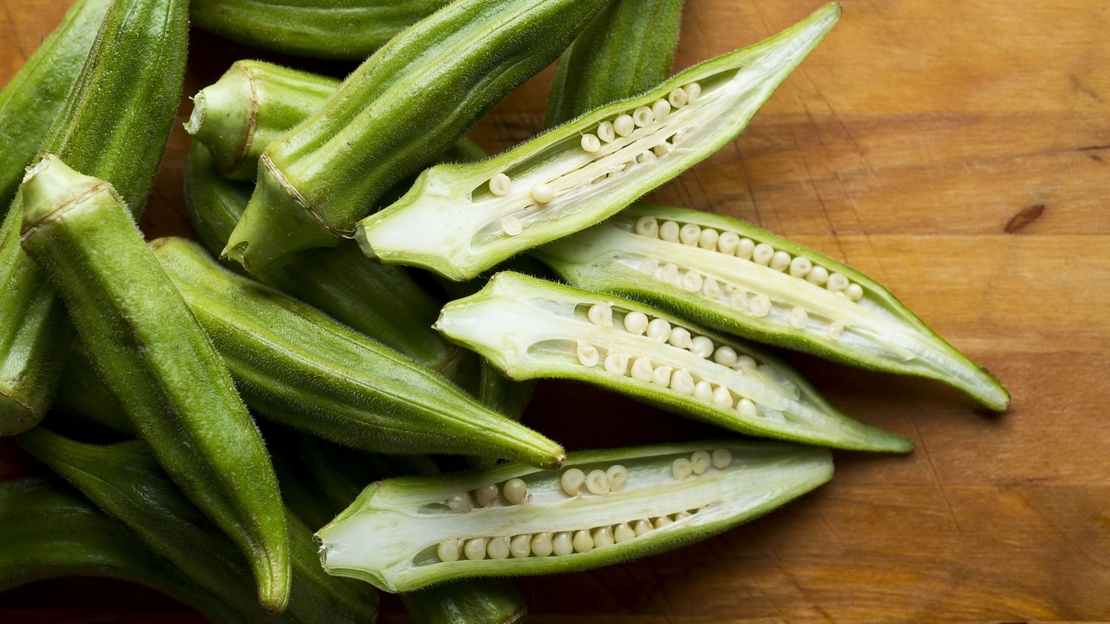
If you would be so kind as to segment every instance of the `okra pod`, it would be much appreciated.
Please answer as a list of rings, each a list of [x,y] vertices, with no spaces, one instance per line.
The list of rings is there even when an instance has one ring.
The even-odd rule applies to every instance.
[[[407,195],[390,207],[359,222],[355,236],[365,253],[388,264],[406,264],[429,269],[453,280],[465,280],[523,250],[560,238],[603,220],[716,151],[736,137],[777,87],[834,26],[840,14],[840,6],[831,3],[782,33],[762,43],[698,64],[641,96],[603,106],[486,161],[467,165],[439,165],[423,172]]]
[[[561,377],[593,383],[676,412],[744,433],[856,450],[907,452],[914,447],[909,440],[851,419],[832,407],[799,374],[777,359],[750,346],[633,301],[592,293],[505,271],[495,276],[479,294],[446,304],[435,327],[449,339],[479,353],[512,379]]]
[[[960,389],[993,410],[1005,411],[1010,395],[992,375],[944,341],[884,287],[860,273],[813,250],[737,220],[699,211],[640,203],[605,222],[534,251],[534,255],[551,266],[572,285],[589,290],[617,294],[651,303],[716,329],[764,342],[813,353],[828,359],[868,369],[931,378]]]
[[[345,445],[365,450],[395,453],[461,453],[505,457],[540,466],[558,465],[563,459],[561,447],[539,434],[484,407],[441,376],[368,339],[309,306],[257,282],[223,269],[195,243],[179,239],[158,239],[152,245],[166,272],[214,343],[236,379],[246,401],[261,415]]]
[[[139,215],[150,189],[174,119],[183,80],[188,30],[186,0],[114,0],[106,13],[100,29],[75,84],[39,149],[39,155],[53,154],[84,173],[107,180],[115,186],[134,215]],[[0,436],[19,432],[38,424],[51,402],[74,333],[61,304],[33,262],[20,250],[19,235],[24,210],[18,195],[0,230],[0,283],[4,284],[4,297],[0,298]]]
[[[224,254],[254,273],[280,257],[305,248],[338,245],[343,237],[352,235],[357,220],[367,215],[390,186],[421,168],[479,120],[512,89],[556,59],[603,4],[604,0],[456,0],[391,40],[348,77],[328,103],[299,126],[268,146],[259,162],[258,183],[246,212],[230,238]]]
[[[524,621],[527,611],[527,601],[509,580],[496,578],[472,579],[444,583],[401,594],[402,600],[408,613],[417,624],[514,624]]]
[[[100,380],[95,373],[86,350],[79,342],[74,347],[68,359],[59,384],[56,399],[56,404],[84,415],[116,432],[134,438],[137,434],[116,398]]]
[[[363,60],[394,36],[445,5],[448,0],[346,0],[339,4],[333,0],[191,0],[191,18],[194,25],[201,29],[247,45],[293,55],[328,59]]]
[[[561,470],[539,470],[518,464],[503,464],[483,473],[390,479],[371,484],[347,510],[317,533],[324,567],[331,574],[362,579],[388,592],[409,591],[435,583],[463,577],[541,574],[588,569],[664,551],[710,536],[765,513],[829,481],[833,472],[831,457],[826,449],[771,443],[719,441],[572,453]]]
[[[76,172],[51,155],[30,169],[21,190],[24,205],[22,247],[42,269],[62,298],[101,379],[117,399],[140,437],[149,443],[160,464],[189,497],[240,547],[250,560],[259,589],[259,599],[265,608],[280,613],[288,603],[290,567],[287,535],[276,479],[263,442],[218,354],[146,244],[118,194],[109,183]]]

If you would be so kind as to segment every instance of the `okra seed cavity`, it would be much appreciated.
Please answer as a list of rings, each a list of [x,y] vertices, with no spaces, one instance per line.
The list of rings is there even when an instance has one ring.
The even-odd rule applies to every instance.
[[[587,367],[593,367],[598,364],[600,357],[598,349],[593,345],[579,340],[577,344],[577,355],[581,364]]]
[[[494,537],[489,539],[487,546],[487,553],[490,559],[508,559],[510,552],[510,545],[508,537]]]
[[[526,558],[532,554],[531,544],[533,539],[531,535],[515,535],[510,541],[510,554],[515,558]]]
[[[661,278],[664,282],[671,283],[675,282],[678,277],[679,269],[677,265],[673,263],[668,263],[663,268]]]
[[[511,190],[511,180],[507,174],[499,173],[493,176],[489,182],[489,189],[492,194],[496,196],[503,196],[508,194]]]
[[[487,542],[486,538],[474,538],[466,541],[463,548],[464,554],[468,560],[481,560],[485,558],[486,554],[486,546]]]
[[[643,259],[640,265],[640,271],[646,275],[653,275],[658,267],[659,262],[657,258],[652,257],[648,257]]]
[[[724,470],[732,464],[732,455],[730,451],[726,449],[715,449],[712,453],[712,463],[715,468]]]
[[[562,474],[560,482],[563,490],[569,496],[578,496],[581,492],[585,484],[585,475],[582,470],[576,468],[572,468],[567,470]]]
[[[705,451],[696,451],[691,456],[690,462],[691,464],[693,474],[700,475],[707,471],[711,464],[711,457],[709,453]]]
[[[510,236],[515,236],[521,234],[523,231],[523,223],[516,217],[511,215],[502,220],[501,226],[503,231]]]
[[[600,151],[601,143],[597,136],[587,133],[582,136],[581,141],[581,146],[583,150],[589,153],[594,153]]]
[[[612,122],[606,121],[599,124],[597,134],[600,139],[606,143],[610,143],[616,139],[616,135],[613,124]]]
[[[673,150],[673,146],[665,141],[663,141],[653,147],[652,151],[656,157],[662,157],[668,155]]]
[[[703,284],[702,290],[702,294],[711,299],[716,299],[719,297],[721,290],[719,283],[713,277],[706,277]]]
[[[690,292],[697,292],[701,290],[704,282],[702,276],[695,271],[687,271],[684,275],[681,284],[682,288]]]
[[[680,227],[676,222],[670,221],[666,221],[660,226],[659,233],[659,238],[669,242],[677,242],[679,238]]]
[[[569,555],[574,552],[571,533],[565,532],[559,532],[554,535],[552,542],[552,552],[557,556],[564,556]]]
[[[690,349],[691,352],[701,358],[707,358],[714,352],[714,345],[711,339],[703,336],[697,336],[692,339]]]
[[[764,266],[768,266],[776,251],[771,246],[764,243],[760,243],[753,248],[752,255],[752,260],[757,264]]]
[[[691,516],[692,514],[687,511],[682,511],[673,515],[672,518],[675,522],[682,520]]]
[[[668,95],[668,102],[675,108],[680,108],[686,105],[688,97],[684,89],[680,88],[677,88]]]
[[[701,88],[699,83],[695,82],[686,86],[685,90],[687,97],[687,104],[693,104],[697,100],[701,93]]]
[[[545,183],[537,183],[532,186],[531,191],[531,195],[534,201],[540,204],[545,204],[551,201],[554,197],[554,189],[549,185]]]
[[[610,487],[608,479],[605,472],[601,470],[593,470],[586,476],[586,488],[591,494],[598,495],[604,495],[609,493]]]
[[[631,116],[626,114],[622,114],[615,119],[613,123],[614,132],[622,137],[627,137],[632,133],[635,127],[635,122]]]
[[[451,538],[440,543],[437,548],[437,554],[440,560],[446,562],[450,562],[457,561],[459,557],[459,539]]]
[[[685,458],[678,458],[673,461],[671,469],[672,475],[676,480],[684,480],[690,476],[693,470],[690,460]]]
[[[695,224],[689,223],[682,226],[681,225],[679,238],[682,244],[693,246],[698,246],[701,233],[701,228]]]
[[[827,333],[832,340],[839,341],[845,327],[843,323],[839,321],[834,321],[828,326]]]
[[[808,323],[808,314],[806,310],[800,307],[794,307],[790,312],[788,320],[790,326],[796,329],[805,329]]]
[[[649,338],[653,338],[661,342],[665,342],[669,339],[671,332],[671,327],[669,321],[659,318],[651,320],[648,324],[646,334]]]
[[[659,226],[655,217],[645,216],[637,220],[635,227],[636,233],[650,238],[656,238],[659,234]]]
[[[475,490],[475,499],[479,507],[489,507],[495,502],[498,496],[498,488],[496,484],[487,484]]]
[[[646,315],[640,312],[631,312],[625,315],[623,323],[626,330],[630,333],[635,335],[639,335],[643,334],[649,325],[649,321]]]
[[[753,315],[759,317],[763,317],[768,315],[772,308],[772,304],[769,298],[763,294],[758,294],[751,298],[749,307]]]
[[[512,504],[521,504],[528,501],[531,498],[527,491],[527,485],[522,479],[514,478],[506,482],[502,488],[502,492],[505,498]]]
[[[447,502],[447,506],[451,511],[459,513],[465,513],[471,511],[473,507],[472,500],[468,492],[464,492],[451,497]]]
[[[729,302],[731,307],[736,310],[743,310],[747,308],[748,304],[748,299],[746,293],[741,290],[735,290],[730,296]]]
[[[606,303],[597,303],[590,307],[587,315],[589,320],[595,325],[602,327],[612,327],[613,323],[613,315],[611,305]]]
[[[531,550],[532,554],[542,558],[553,554],[553,541],[551,533],[540,533],[533,536],[531,542]]]
[[[633,114],[633,121],[637,127],[645,127],[651,124],[654,119],[654,115],[651,108],[644,106],[636,108]]]
[[[615,492],[622,490],[628,480],[629,476],[628,470],[623,465],[615,464],[607,469],[606,473],[609,483],[610,491]]]
[[[653,103],[651,110],[655,119],[658,120],[663,120],[671,112],[671,106],[665,99],[659,99]]]

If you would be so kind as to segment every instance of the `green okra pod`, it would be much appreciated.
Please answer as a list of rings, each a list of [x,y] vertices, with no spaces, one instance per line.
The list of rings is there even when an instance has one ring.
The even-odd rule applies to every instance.
[[[613,215],[652,189],[673,178],[733,140],[772,93],[837,23],[841,7],[831,3],[778,35],[759,44],[698,64],[640,96],[603,106],[490,159],[474,164],[435,166],[423,172],[407,195],[390,207],[359,222],[355,236],[366,254],[387,263],[420,266],[455,280],[465,280],[526,249],[566,236]]]
[[[196,27],[254,47],[295,55],[328,59],[363,60],[396,35],[446,4],[449,0],[345,0],[339,3],[332,0],[191,0],[191,19]]]
[[[86,416],[116,432],[132,437],[136,436],[135,430],[119,403],[97,376],[89,359],[89,354],[79,342],[70,354],[58,386],[56,403]]]
[[[177,108],[184,72],[188,32],[186,0],[113,0],[77,80],[40,147],[39,155],[54,154],[82,172],[112,182],[135,216],[141,211],[157,170]],[[24,209],[18,195],[0,230],[0,283],[4,284],[4,297],[0,298],[0,436],[16,433],[37,425],[48,408],[74,334],[61,303],[34,264],[20,249],[19,238]]]
[[[126,412],[130,422],[183,492],[230,536],[251,561],[262,605],[280,613],[288,602],[290,566],[287,534],[277,484],[264,444],[218,354],[146,244],[111,184],[76,172],[51,155],[30,169],[20,192],[24,203],[22,247],[44,272],[63,299],[98,374]]]
[[[746,344],[630,300],[588,292],[505,271],[495,276],[479,294],[446,304],[435,327],[450,339],[479,353],[512,379],[555,377],[575,379],[599,385],[667,409],[743,433],[856,450],[907,452],[914,447],[909,440],[854,420],[837,411],[798,374],[781,361]]]
[[[646,301],[715,329],[761,341],[813,353],[832,360],[869,369],[932,378],[962,390],[993,410],[1005,411],[1010,396],[998,380],[939,337],[883,286],[845,265],[815,251],[735,219],[693,210],[638,203],[610,220],[534,251],[534,255],[549,264],[561,277],[577,287]]]
[[[180,239],[160,239],[151,244],[168,275],[218,349],[250,407],[262,415],[339,443],[365,450],[395,453],[460,453],[499,456],[542,466],[558,465],[564,456],[561,447],[543,436],[484,407],[447,380],[337,322],[309,306],[257,282],[223,269],[194,243]]]
[[[347,78],[328,103],[299,126],[268,146],[259,162],[258,183],[251,202],[228,243],[225,254],[254,273],[282,256],[306,248],[338,245],[343,237],[352,235],[357,220],[369,213],[388,188],[404,177],[413,174],[470,128],[512,89],[552,62],[603,4],[603,0],[456,0],[390,41]]]
[[[463,580],[439,584],[419,590],[403,593],[401,597],[407,611],[417,624],[513,624],[524,621],[528,611],[527,602],[513,584],[508,579],[486,578]]]

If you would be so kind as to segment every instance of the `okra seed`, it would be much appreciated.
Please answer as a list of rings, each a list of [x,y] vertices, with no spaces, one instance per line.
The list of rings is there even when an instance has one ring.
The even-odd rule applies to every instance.
[[[490,559],[507,559],[510,554],[510,541],[508,537],[491,537],[487,544],[487,553]]]
[[[676,264],[670,263],[664,266],[661,275],[661,279],[665,282],[672,283],[677,279],[679,270]]]
[[[666,221],[660,226],[659,233],[659,237],[663,240],[670,242],[674,242],[678,241],[680,231],[680,227],[676,222],[670,221]]]
[[[770,313],[772,305],[770,300],[765,294],[757,294],[751,299],[750,306],[752,314],[758,317],[763,317]]]
[[[744,310],[748,304],[748,299],[746,293],[741,290],[735,290],[730,296],[730,306],[736,310]]]
[[[658,266],[659,260],[653,257],[646,257],[641,262],[639,267],[640,271],[646,275],[653,275]]]
[[[446,562],[450,562],[457,561],[459,557],[459,540],[455,538],[449,538],[438,545],[437,550],[437,554],[440,560]]]
[[[654,153],[656,157],[663,157],[667,155],[673,151],[673,146],[669,143],[664,140],[652,148],[652,152]]]
[[[690,462],[692,468],[693,474],[700,475],[706,472],[711,464],[711,457],[709,453],[704,451],[696,451],[691,456]]]
[[[619,544],[635,538],[636,534],[628,523],[619,523],[613,529],[613,534],[614,542]]]
[[[509,546],[511,555],[515,558],[527,558],[531,553],[531,544],[532,536],[525,534],[513,536]]]
[[[745,355],[738,355],[737,368],[740,369],[748,369],[752,370],[756,369],[757,365],[756,361],[751,356]]]
[[[572,468],[565,471],[561,476],[561,486],[565,493],[570,496],[578,496],[581,492],[585,484],[585,475],[582,470],[576,468]]]
[[[644,163],[651,162],[657,159],[657,157],[654,151],[644,151],[638,155],[637,160],[638,163]]]
[[[808,323],[808,314],[806,310],[800,307],[794,307],[791,311],[789,315],[788,321],[791,327],[798,329],[804,329]]]
[[[805,279],[810,282],[816,285],[824,285],[829,277],[828,271],[824,268],[819,266],[814,266],[810,272],[807,275]]]
[[[450,510],[454,512],[465,513],[471,511],[473,507],[472,500],[468,492],[464,492],[448,498],[447,505]]]
[[[659,226],[656,218],[651,216],[645,216],[638,219],[635,225],[635,231],[637,234],[651,238],[656,238],[659,234]]]
[[[552,552],[557,556],[564,556],[572,554],[574,551],[571,534],[568,532],[559,532],[554,535],[552,542]]]
[[[597,365],[600,359],[600,355],[597,349],[594,345],[579,340],[577,344],[577,356],[581,364],[587,367],[593,367]]]
[[[702,380],[695,383],[694,394],[696,399],[706,402],[711,402],[713,397],[713,393],[711,385],[706,381]]]
[[[653,115],[656,120],[662,120],[671,112],[671,105],[664,99],[659,99],[653,103],[652,107],[651,107]]]
[[[635,335],[642,335],[647,328],[649,323],[647,316],[640,312],[634,311],[626,314],[623,321],[626,331]]]
[[[679,88],[672,91],[668,96],[668,100],[671,105],[676,108],[680,108],[686,105],[688,98],[686,93],[683,89]]]
[[[587,314],[589,320],[595,325],[602,327],[612,327],[612,318],[613,318],[611,305],[607,303],[597,303],[590,307]]]
[[[727,255],[734,255],[740,242],[739,236],[732,232],[723,232],[718,238],[717,245],[718,251]]]
[[[682,244],[690,246],[697,246],[699,242],[701,233],[701,228],[695,224],[689,223],[681,226],[679,238]]]
[[[854,302],[858,302],[862,299],[863,293],[862,287],[857,284],[853,283],[846,288],[845,293],[848,299]]]
[[[502,488],[502,492],[505,498],[512,504],[522,504],[531,498],[527,491],[527,485],[521,478],[513,478],[506,482]]]
[[[608,121],[600,123],[598,127],[597,136],[606,143],[610,143],[615,140],[616,137],[613,124]]]
[[[537,183],[532,186],[531,193],[533,200],[540,204],[545,204],[551,201],[554,197],[554,191],[552,187],[545,183]]]
[[[754,417],[758,415],[757,409],[754,403],[750,399],[742,398],[737,404],[737,411],[745,416]]]
[[[775,251],[771,246],[764,243],[760,243],[753,248],[752,255],[752,260],[759,265],[767,266],[773,258]]]
[[[685,90],[688,104],[693,104],[701,94],[701,87],[699,83],[695,82],[685,86]]]
[[[708,298],[715,299],[719,297],[721,290],[719,283],[713,277],[706,277],[703,284],[702,290],[702,294]]]
[[[604,495],[609,493],[610,489],[610,485],[605,472],[601,470],[593,470],[586,476],[586,488],[591,494],[598,495]]]
[[[489,180],[489,189],[492,194],[496,196],[503,196],[507,194],[511,191],[511,180],[508,175],[501,173],[497,173]]]
[[[475,499],[479,507],[489,507],[498,498],[498,488],[496,484],[488,484],[475,489]]]
[[[581,146],[583,150],[590,153],[594,153],[600,151],[601,143],[597,136],[587,133],[582,135],[581,142]]]
[[[843,291],[848,287],[849,281],[847,277],[839,273],[834,273],[829,276],[826,287],[829,291],[836,292]]]
[[[692,466],[690,460],[685,458],[677,458],[672,463],[671,472],[673,477],[678,480],[684,480],[690,476],[692,472]]]
[[[714,353],[714,361],[719,364],[731,367],[736,365],[738,356],[735,350],[728,346],[720,346]]]
[[[623,376],[628,372],[629,356],[626,354],[611,351],[606,356],[604,363],[604,367],[607,372]]]
[[[841,337],[842,333],[844,329],[844,324],[839,321],[833,321],[829,326],[827,332],[829,337],[834,340],[839,341]]]
[[[619,464],[615,464],[607,469],[606,473],[609,483],[610,491],[615,492],[622,490],[628,480],[629,476],[627,468]]]
[[[631,377],[636,380],[641,382],[650,383],[652,379],[654,371],[649,359],[645,357],[638,357],[632,362],[631,373]]]
[[[701,290],[703,285],[703,279],[701,275],[695,271],[691,270],[685,273],[681,283],[681,287],[688,292],[697,292]]]
[[[551,555],[553,551],[553,542],[551,533],[538,533],[531,538],[531,553],[539,557],[545,557]]]
[[[661,365],[653,370],[651,382],[657,385],[665,387],[669,386],[671,374],[673,370],[673,367],[666,365]]]
[[[486,538],[474,538],[466,541],[463,548],[464,554],[468,560],[481,560],[485,558],[486,554]]]
[[[502,220],[501,225],[503,231],[510,236],[515,236],[521,234],[523,230],[523,225],[519,219],[511,215]]]
[[[675,370],[671,377],[670,388],[681,395],[692,395],[696,386],[691,375],[687,370]]]
[[[594,547],[594,542],[589,532],[585,530],[578,530],[573,534],[572,544],[574,552],[583,553],[591,551]]]
[[[775,252],[771,259],[769,266],[776,271],[785,271],[790,265],[792,259],[789,253],[780,250]]]
[[[807,258],[803,256],[797,256],[790,261],[789,274],[795,277],[804,278],[811,271],[813,266],[811,261]]]
[[[611,530],[608,526],[596,528],[591,532],[592,543],[595,548],[602,548],[614,545],[614,538]]]
[[[613,121],[613,126],[615,133],[622,137],[627,137],[633,132],[635,125],[633,118],[627,114],[622,114]]]
[[[705,228],[701,230],[698,242],[698,246],[704,249],[711,250],[715,249],[719,238],[719,233],[715,230],[711,228]]]
[[[715,449],[712,453],[712,463],[715,468],[723,470],[729,467],[732,462],[732,455],[730,451],[726,449]]]
[[[713,404],[720,409],[728,409],[734,406],[731,394],[728,389],[723,386],[719,386],[713,390]]]
[[[691,516],[692,514],[687,511],[680,511],[672,516],[672,519],[676,522],[682,520]]]
[[[669,342],[672,346],[682,349],[688,348],[691,344],[691,335],[687,329],[680,327],[674,327],[670,333]]]
[[[644,106],[636,108],[633,114],[633,121],[637,127],[645,127],[651,124],[654,120],[654,115],[651,108]]]
[[[691,352],[701,358],[707,358],[713,353],[714,347],[712,340],[703,336],[697,336],[692,339],[690,349]]]
[[[651,320],[648,324],[646,332],[647,337],[652,338],[662,343],[668,342],[671,332],[671,327],[669,321],[659,318]]]
[[[632,528],[637,538],[649,532],[654,528],[649,520],[643,519],[633,521]]]
[[[736,256],[742,259],[750,259],[754,251],[755,243],[750,239],[744,238],[739,241],[736,252]]]
[[[655,529],[660,529],[674,523],[670,517],[666,516],[661,516],[653,520],[653,525]]]

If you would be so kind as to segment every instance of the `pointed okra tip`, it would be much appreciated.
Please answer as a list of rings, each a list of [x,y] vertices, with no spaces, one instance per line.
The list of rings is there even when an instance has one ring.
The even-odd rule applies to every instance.
[[[27,169],[21,188],[24,213],[22,227],[22,238],[26,239],[42,224],[59,217],[67,211],[92,199],[106,195],[116,201],[120,201],[110,183],[75,171],[54,155],[47,155]]]

